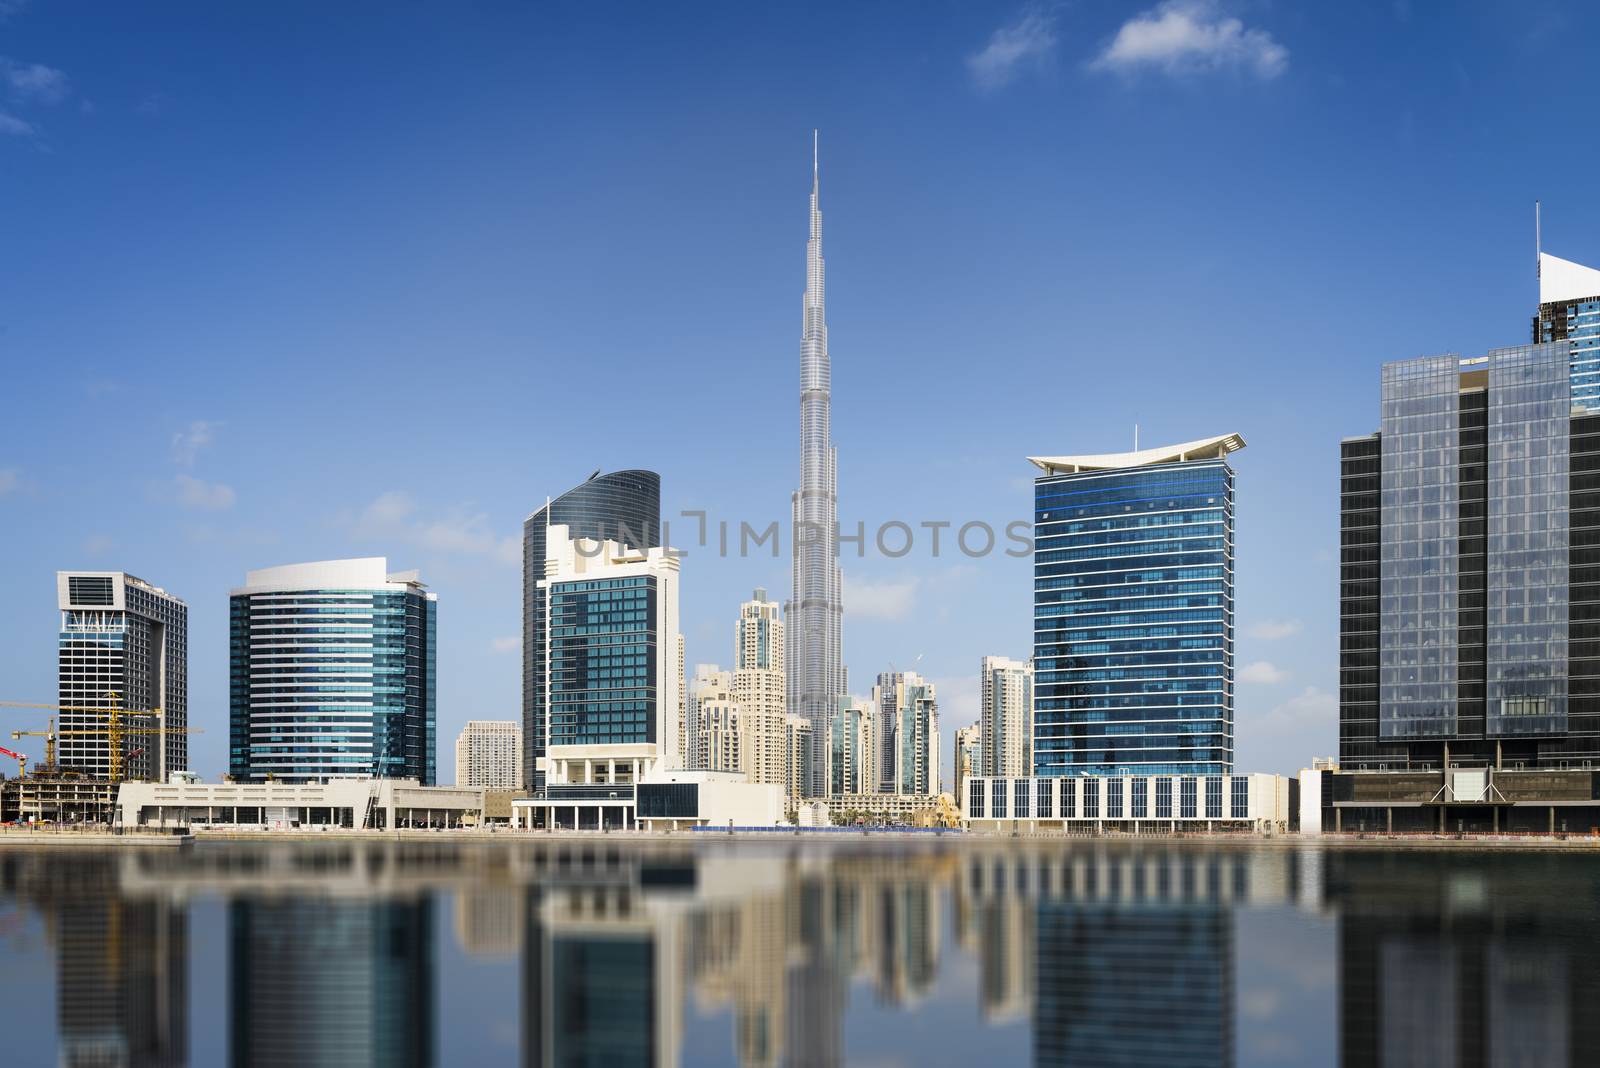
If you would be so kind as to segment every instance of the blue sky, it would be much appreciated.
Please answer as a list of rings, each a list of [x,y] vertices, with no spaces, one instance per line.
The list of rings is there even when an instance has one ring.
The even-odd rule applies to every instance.
[[[786,517],[797,469],[798,353],[811,128],[820,127],[842,521],[1005,522],[1029,515],[1030,454],[1105,451],[1199,437],[1236,430],[1250,443],[1238,456],[1238,765],[1287,772],[1336,747],[1337,441],[1375,429],[1381,361],[1526,342],[1534,301],[1532,201],[1544,199],[1546,249],[1582,263],[1600,260],[1592,105],[1584,7],[1574,5],[996,4],[96,5],[0,0],[0,581],[0,698],[53,699],[56,568],[127,569],[190,602],[193,765],[209,777],[226,763],[226,594],[254,566],[383,553],[395,569],[418,567],[440,598],[441,768],[449,778],[448,743],[466,718],[515,718],[519,705],[517,536],[524,516],[598,467],[650,466],[663,474],[665,506],[758,525]],[[856,691],[887,667],[916,667],[941,685],[946,733],[975,717],[978,658],[1029,653],[1031,609],[1025,560],[929,553],[926,538],[902,559],[846,557],[846,655]],[[756,585],[787,594],[787,558],[724,558],[688,544],[682,610],[689,662],[728,661],[736,605]]]

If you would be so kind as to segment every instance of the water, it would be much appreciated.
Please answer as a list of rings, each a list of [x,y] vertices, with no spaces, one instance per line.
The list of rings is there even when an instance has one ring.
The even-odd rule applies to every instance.
[[[889,840],[754,843],[683,838],[661,841],[203,843],[187,849],[0,850],[0,1062],[9,1065],[946,1065],[1558,1065],[1596,1063],[1600,1015],[1588,1003],[1600,986],[1600,858],[1573,851],[1434,851],[1149,842]]]

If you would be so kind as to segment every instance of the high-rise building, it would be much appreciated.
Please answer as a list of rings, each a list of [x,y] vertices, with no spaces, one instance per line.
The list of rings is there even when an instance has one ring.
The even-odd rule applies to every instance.
[[[140,727],[187,728],[187,606],[183,601],[126,572],[59,571],[57,575],[60,628],[58,642],[58,704],[70,708],[118,708],[136,711],[160,709],[162,715],[137,718]],[[105,714],[86,711],[60,711],[57,763],[93,778],[107,778],[111,770],[111,749]],[[165,777],[168,772],[188,769],[187,734],[171,729],[163,734],[129,734],[121,744],[124,772],[132,778]]]
[[[834,795],[869,793],[876,792],[877,745],[875,741],[878,722],[878,710],[875,700],[851,697],[841,700],[841,708],[831,726],[830,793]]]
[[[526,519],[523,530],[523,782],[537,794],[543,791],[546,773],[540,762],[547,756],[548,736],[547,678],[544,673],[546,607],[540,581],[545,578],[547,530],[556,524],[566,527],[570,538],[615,541],[641,551],[661,546],[660,479],[654,471],[625,470],[604,474],[597,472],[583,483],[549,502]]]
[[[793,802],[807,796],[813,796],[810,784],[813,780],[815,752],[812,722],[804,717],[791,714],[785,717],[785,730],[789,776],[789,799]]]
[[[736,625],[733,682],[734,699],[739,703],[744,739],[745,770],[750,781],[788,785],[784,624],[778,603],[766,599],[766,590],[757,588],[751,600],[742,604]]]
[[[722,697],[702,699],[699,705],[698,753],[694,762],[695,768],[701,770],[747,774],[749,736],[743,707],[736,701]]]
[[[455,781],[457,786],[479,787],[500,790],[513,790],[521,787],[522,763],[522,732],[519,724],[512,721],[468,721],[457,739]]]
[[[1567,348],[1572,406],[1589,410],[1600,410],[1600,271],[1541,252],[1538,258],[1540,302],[1532,324],[1533,344],[1564,342]]]
[[[885,747],[889,748],[892,777],[880,783],[880,792],[926,796],[939,793],[941,779],[939,714],[935,687],[915,672],[891,672],[880,674],[873,695],[880,712],[880,718],[893,720],[892,739],[879,738],[880,768]]]
[[[983,762],[982,729],[981,723],[957,729],[955,736],[955,757],[954,768],[955,796],[958,801],[966,797],[965,784],[970,777],[982,773]]]
[[[373,557],[287,565],[248,572],[245,585],[230,592],[230,772],[238,781],[312,783],[337,778],[406,778],[432,786],[436,780],[436,595],[427,591],[416,570],[389,574],[385,557]]]
[[[991,776],[1022,777],[1032,774],[1033,671],[1031,663],[998,656],[984,656],[981,663],[981,698],[980,715],[983,763],[979,774]]]
[[[825,285],[817,155],[814,134],[814,159],[801,342],[801,452],[800,485],[792,496],[793,599],[786,605],[788,700],[789,712],[805,717],[812,725],[813,756],[805,793],[810,796],[822,795],[826,788],[829,724],[848,688],[842,653],[842,604],[838,549],[836,455],[830,428],[831,371],[825,312]]]
[[[665,548],[638,550],[619,542],[575,538],[567,526],[553,525],[545,532],[546,569],[539,583],[549,616],[540,675],[547,680],[547,750],[543,767],[547,786],[624,786],[631,806],[631,787],[649,772],[683,766],[677,752],[679,696],[678,557]],[[620,807],[605,810],[605,818],[621,821],[625,815]]]
[[[1340,766],[1344,771],[1573,768],[1600,761],[1600,631],[1590,621],[1600,608],[1600,505],[1600,417],[1574,403],[1570,343],[1563,341],[1497,350],[1482,357],[1437,356],[1384,365],[1381,430],[1341,443]]]
[[[733,703],[733,673],[722,669],[716,664],[697,664],[687,703],[687,716],[689,723],[685,731],[684,767],[690,770],[706,770],[704,748],[700,735],[703,709],[715,702]]]
[[[1234,474],[1225,457],[1245,446],[1241,436],[1229,434],[1167,447],[1118,454],[1029,458],[1044,474],[1035,479],[1033,772],[1040,776],[1100,774],[1230,774],[1233,766],[1234,668]]]

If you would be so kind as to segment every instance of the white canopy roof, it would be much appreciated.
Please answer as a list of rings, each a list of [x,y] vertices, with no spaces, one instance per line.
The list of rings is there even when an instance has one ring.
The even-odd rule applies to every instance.
[[[1227,434],[1169,446],[1122,453],[1051,457],[1028,457],[1029,461],[1046,472],[1054,474],[1119,469],[1203,459],[1221,458],[1246,446],[1243,438],[1237,434]]]
[[[1581,298],[1600,296],[1600,270],[1583,265],[1541,252],[1539,258],[1540,303],[1564,302]]]

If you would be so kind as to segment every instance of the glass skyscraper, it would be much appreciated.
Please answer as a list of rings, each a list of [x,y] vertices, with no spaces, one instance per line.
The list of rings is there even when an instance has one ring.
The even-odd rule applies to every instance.
[[[1046,473],[1035,481],[1033,774],[1039,776],[1186,774],[1230,775],[1233,764],[1234,672],[1234,474],[1225,457],[1245,445],[1239,435],[1231,434],[1169,447],[1109,455],[1029,458]]]
[[[573,539],[613,540],[640,551],[661,547],[660,476],[648,470],[626,470],[596,475],[551,501],[524,522],[523,623],[523,782],[536,791],[543,791],[545,775],[538,762],[546,756],[549,739],[546,720],[547,684],[544,654],[547,606],[544,589],[538,585],[545,576],[547,529],[553,525],[565,526]]]
[[[1381,431],[1342,442],[1340,760],[1346,770],[1442,769],[1447,764],[1474,767],[1564,766],[1600,757],[1600,632],[1592,621],[1600,611],[1600,414],[1589,415],[1576,397],[1570,345],[1566,341],[1496,350],[1483,357],[1438,356],[1395,362],[1383,367]]]
[[[436,783],[436,595],[426,591],[415,570],[389,575],[385,558],[379,557],[288,565],[249,572],[246,585],[230,593],[230,773],[239,781],[318,782],[333,778],[401,778]]]

